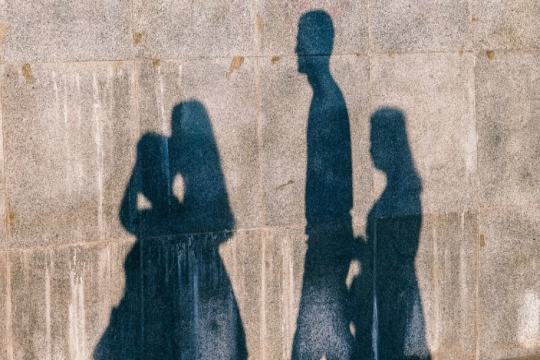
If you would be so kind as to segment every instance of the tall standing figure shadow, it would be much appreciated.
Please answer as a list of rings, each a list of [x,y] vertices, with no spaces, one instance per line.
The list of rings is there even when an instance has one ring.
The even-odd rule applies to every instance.
[[[142,136],[137,147],[137,160],[122,202],[119,216],[122,224],[131,233],[137,235],[137,241],[126,258],[124,265],[126,277],[124,296],[118,306],[113,309],[109,325],[94,352],[94,360],[171,359],[196,360],[209,359],[247,359],[245,336],[236,300],[225,268],[218,251],[219,244],[228,240],[235,221],[230,208],[219,156],[207,112],[201,102],[190,100],[175,106],[172,113],[171,138],[150,132]],[[175,181],[180,182],[183,192],[178,199],[173,190]],[[141,209],[138,204],[143,197],[147,204]]]
[[[352,168],[349,118],[344,98],[329,69],[329,61],[333,46],[334,32],[332,21],[327,13],[319,10],[306,13],[299,20],[296,52],[298,56],[298,71],[306,75],[313,92],[307,123],[307,165],[305,199],[306,232],[308,236],[301,296],[296,330],[293,342],[292,360],[347,359],[352,357],[354,342],[349,326],[350,318],[346,280],[351,260],[353,236],[350,212],[352,208]]]
[[[425,336],[425,325],[420,294],[415,268],[415,259],[418,248],[422,221],[422,210],[420,196],[422,188],[421,180],[415,168],[407,137],[405,118],[400,110],[393,108],[380,108],[371,117],[371,155],[375,167],[385,173],[387,182],[386,187],[368,215],[367,242],[362,252],[362,271],[351,287],[356,302],[353,313],[359,359],[404,360],[431,359]]]

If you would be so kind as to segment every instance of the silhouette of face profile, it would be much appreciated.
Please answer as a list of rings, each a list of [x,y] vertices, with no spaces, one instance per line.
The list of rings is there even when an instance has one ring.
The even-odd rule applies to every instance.
[[[370,153],[375,167],[380,170],[386,173],[391,173],[394,168],[398,167],[404,158],[408,155],[405,150],[408,149],[408,142],[406,134],[405,122],[405,118],[402,112],[394,108],[383,108],[376,111],[371,117],[371,129],[370,138],[371,142]]]
[[[318,61],[323,60],[327,61],[332,51],[334,36],[334,30],[332,21],[329,15],[325,12],[321,10],[306,12],[300,19],[298,25],[297,44],[295,50],[298,57],[298,72],[308,74],[316,70]]]

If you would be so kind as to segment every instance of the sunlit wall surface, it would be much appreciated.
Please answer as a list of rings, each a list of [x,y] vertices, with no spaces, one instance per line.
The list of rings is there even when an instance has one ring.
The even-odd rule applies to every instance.
[[[540,3],[536,0],[297,0],[191,0],[129,1],[0,0],[0,258],[0,359],[123,359],[284,359],[471,360],[506,359],[540,353]]]

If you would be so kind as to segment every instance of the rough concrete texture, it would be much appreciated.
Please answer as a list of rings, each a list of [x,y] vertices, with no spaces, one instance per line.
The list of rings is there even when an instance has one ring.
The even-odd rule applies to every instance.
[[[380,0],[370,3],[370,30],[372,35],[370,42],[372,49],[378,52],[430,52],[467,50],[471,48],[473,35],[472,28],[473,24],[470,9],[474,0],[435,0],[427,3],[421,0],[394,1],[390,0]]]
[[[540,86],[539,6],[535,0],[416,0],[186,1],[0,1],[0,360],[37,359],[316,359],[428,359],[433,360],[530,358],[540,353],[540,223],[538,114]]]
[[[150,2],[142,0],[135,0],[133,4],[133,23],[131,29],[133,33],[133,49],[138,58],[163,58],[230,57],[240,55],[247,56],[255,54],[254,39],[254,27],[255,15],[253,7],[253,2],[241,0],[221,0],[209,2],[204,0],[169,2]]]
[[[9,264],[9,256],[7,252],[0,252],[0,268],[2,269],[0,272],[0,310],[2,315],[2,319],[0,322],[0,359],[11,359],[11,309],[11,284],[10,286],[11,274]]]
[[[538,245],[539,217],[540,211],[537,206],[527,206],[514,208],[485,210],[480,213],[479,220],[480,233],[484,239],[484,245],[479,250],[479,301],[480,359],[516,357],[525,353],[534,353],[540,346],[540,333],[538,325],[540,321],[540,285],[538,280],[540,252]]]
[[[132,63],[89,63],[14,65],[6,65],[3,80],[5,132],[8,140],[6,159],[10,172],[6,177],[9,191],[7,208],[12,247],[42,246],[51,244],[84,242],[109,238],[121,238],[126,236],[118,224],[118,209],[134,158],[133,146],[138,134],[138,126],[134,111],[134,71]]]
[[[478,266],[477,254],[478,244],[478,215],[474,210],[456,213],[426,214],[423,218],[423,223],[420,242],[416,260],[416,266],[426,321],[426,337],[433,357],[437,359],[476,359],[477,333],[477,319],[476,286]]]
[[[482,190],[482,205],[488,207],[508,205],[521,205],[538,203],[540,199],[538,193],[539,174],[537,169],[540,165],[540,147],[536,135],[540,129],[538,121],[540,78],[537,72],[539,55],[536,51],[527,53],[498,51],[493,53],[492,60],[483,52],[479,53],[476,69],[477,87],[477,126],[479,138],[478,150],[480,186]]]
[[[2,22],[6,25],[8,35],[2,45],[3,60],[11,62],[46,61],[120,60],[127,59],[131,56],[132,46],[131,22],[132,12],[131,3],[119,0],[107,1],[106,3],[86,1],[69,3],[59,0],[43,2],[37,2],[30,0],[20,1],[2,1]]]
[[[540,43],[537,34],[540,29],[537,21],[537,17],[540,12],[540,4],[536,1],[532,0],[518,1],[505,0],[495,2],[487,0],[476,0],[475,11],[473,17],[474,25],[475,47],[488,50],[493,49],[539,49]]]

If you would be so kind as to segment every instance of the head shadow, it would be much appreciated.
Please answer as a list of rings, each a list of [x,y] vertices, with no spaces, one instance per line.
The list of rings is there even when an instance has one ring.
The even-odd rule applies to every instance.
[[[419,196],[422,190],[422,181],[415,167],[409,143],[406,126],[406,119],[404,113],[399,109],[391,107],[385,107],[375,110],[370,119],[370,153],[374,166],[385,174],[387,182],[385,190],[376,204],[374,216],[416,215],[421,213],[421,204]]]
[[[93,354],[95,360],[116,359],[154,359],[247,358],[244,330],[230,280],[218,250],[219,244],[229,239],[235,223],[229,202],[219,155],[209,116],[203,104],[196,100],[188,100],[176,105],[171,112],[171,137],[151,132],[145,133],[138,142],[136,163],[120,206],[119,219],[127,231],[137,236],[137,240],[124,261],[125,287],[123,299],[112,311],[109,324]],[[174,190],[175,180],[179,177],[182,183],[182,194],[177,197]],[[138,199],[143,196],[148,204],[141,208]]]
[[[322,10],[315,10],[303,14],[299,20],[298,26],[297,41],[295,52],[298,58],[298,71],[307,75],[309,81],[318,73],[325,72],[329,72],[329,60],[333,49],[334,39],[334,28],[333,23],[329,14]]]

